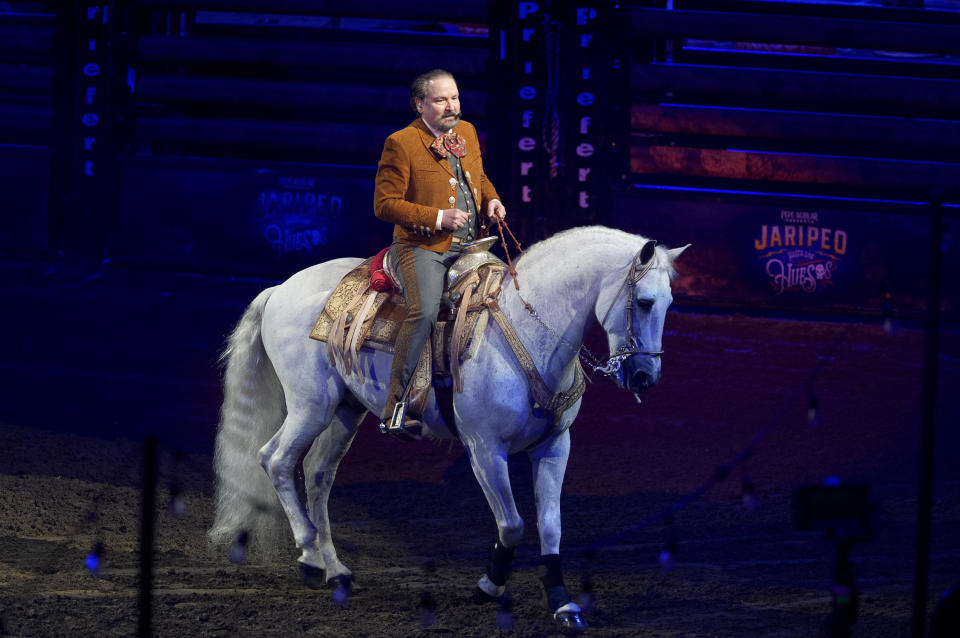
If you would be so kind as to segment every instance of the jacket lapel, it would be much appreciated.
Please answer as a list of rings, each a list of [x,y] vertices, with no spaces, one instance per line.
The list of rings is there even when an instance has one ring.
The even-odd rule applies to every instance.
[[[432,133],[421,118],[417,118],[411,125],[418,130],[422,141],[429,156],[435,160],[439,166],[448,173],[451,177],[455,177],[454,172],[450,165],[449,161],[445,158],[438,158],[437,154],[431,149],[432,142],[436,139]]]

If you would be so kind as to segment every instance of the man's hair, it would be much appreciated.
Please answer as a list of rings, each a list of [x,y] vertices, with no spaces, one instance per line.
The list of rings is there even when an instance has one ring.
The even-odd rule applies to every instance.
[[[412,82],[410,90],[410,107],[417,113],[416,99],[424,100],[426,98],[428,85],[430,81],[440,77],[448,77],[456,82],[454,76],[449,72],[443,69],[438,68],[424,73],[420,75]]]

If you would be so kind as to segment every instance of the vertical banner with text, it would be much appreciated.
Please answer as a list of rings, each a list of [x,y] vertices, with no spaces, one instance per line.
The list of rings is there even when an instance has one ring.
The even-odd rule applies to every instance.
[[[605,222],[610,204],[612,151],[617,137],[627,129],[616,118],[626,110],[616,108],[620,83],[627,82],[616,70],[627,71],[617,64],[614,4],[601,0],[546,0],[539,2],[521,2],[510,5],[509,18],[493,29],[493,47],[508,83],[506,94],[509,112],[510,182],[508,205],[528,241],[574,226]]]
[[[546,125],[544,103],[547,86],[547,58],[545,50],[545,22],[547,18],[545,2],[501,2],[490,11],[491,33],[495,76],[492,80],[496,93],[503,96],[507,111],[505,121],[506,135],[498,133],[499,138],[509,151],[501,155],[508,166],[506,187],[502,187],[512,224],[520,238],[528,241],[536,236],[537,228],[542,224],[545,212],[545,196],[544,181],[548,174],[547,159],[544,148],[544,132]],[[496,117],[496,108],[489,108],[492,122]]]
[[[618,149],[618,141],[628,134],[625,104],[629,104],[629,95],[624,92],[629,83],[627,66],[620,61],[625,58],[619,50],[626,40],[625,21],[618,21],[614,4],[603,0],[567,0],[563,22],[565,27],[562,51],[564,133],[563,162],[566,167],[564,197],[565,227],[608,222],[610,216],[612,180],[617,171],[617,161],[625,161]]]
[[[63,153],[70,160],[64,164],[63,238],[67,254],[95,268],[104,256],[105,225],[111,200],[113,161],[112,141],[111,74],[110,68],[113,3],[103,0],[77,0],[72,7],[61,7],[61,11],[73,11],[72,22],[75,28],[69,68],[63,69],[70,75],[64,78],[72,88],[72,109],[69,115],[68,137],[60,142]]]

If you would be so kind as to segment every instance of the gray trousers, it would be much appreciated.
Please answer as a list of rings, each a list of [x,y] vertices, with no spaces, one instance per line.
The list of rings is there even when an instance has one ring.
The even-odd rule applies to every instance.
[[[390,247],[390,258],[404,291],[407,313],[396,338],[387,400],[381,420],[389,419],[407,384],[415,371],[418,360],[436,322],[444,287],[444,281],[448,269],[461,254],[459,250],[451,250],[441,254],[422,248],[396,242]]]

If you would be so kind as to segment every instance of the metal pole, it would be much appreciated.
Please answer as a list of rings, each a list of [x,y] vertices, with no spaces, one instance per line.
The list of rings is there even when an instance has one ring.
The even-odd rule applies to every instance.
[[[944,230],[943,207],[939,197],[931,200],[929,262],[927,306],[924,340],[924,365],[922,381],[922,412],[920,469],[917,504],[917,538],[912,617],[912,638],[923,638],[925,634],[932,508],[933,474],[935,443],[937,376],[940,322],[941,288],[942,241]]]
[[[143,452],[143,474],[141,520],[141,540],[140,563],[138,637],[147,638],[151,635],[152,607],[151,602],[153,574],[153,558],[154,544],[156,488],[157,478],[157,452],[158,444],[156,436],[147,436],[144,441]]]

